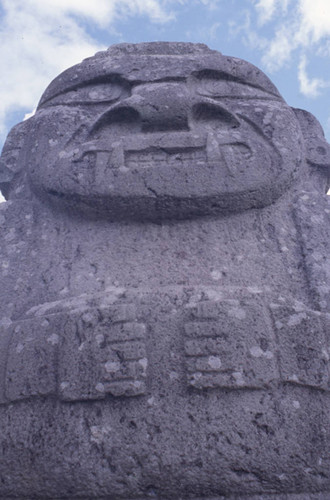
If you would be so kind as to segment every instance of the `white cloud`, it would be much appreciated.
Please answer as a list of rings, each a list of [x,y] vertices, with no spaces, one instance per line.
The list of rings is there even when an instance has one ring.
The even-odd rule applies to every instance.
[[[32,117],[36,112],[36,108],[35,108],[32,110],[33,111],[25,114],[23,119],[24,121]]]
[[[302,44],[315,43],[319,42],[321,38],[329,36],[330,32],[330,4],[329,0],[299,0],[299,10],[301,18],[301,23],[299,32],[297,35]]]
[[[221,25],[221,23],[220,22],[216,22],[212,24],[209,29],[209,37],[211,40],[215,40],[217,37],[217,32]]]
[[[242,39],[248,46],[261,52],[262,56],[262,62],[268,72],[273,72],[291,64],[294,57],[300,61],[297,67],[297,77],[299,81],[301,93],[309,97],[317,97],[323,89],[330,87],[330,82],[318,77],[309,76],[307,72],[307,61],[309,57],[322,57],[328,60],[325,64],[329,65],[330,49],[330,0],[253,0],[253,9],[248,10],[244,15],[246,20],[240,23],[234,22],[229,22],[230,33],[236,36],[240,35]],[[253,13],[256,14],[256,22],[253,23]]]
[[[283,66],[290,60],[292,52],[296,47],[296,45],[290,36],[285,26],[280,26],[274,34],[274,38],[268,42],[265,47],[265,52],[262,58],[263,63],[270,72],[275,71]]]
[[[211,11],[215,10],[219,7],[221,2],[223,2],[223,0],[162,0],[163,5],[169,4],[180,5],[201,5],[206,7]]]
[[[262,25],[268,22],[272,17],[275,11],[275,8],[276,0],[259,0],[255,6],[259,14],[259,23]]]
[[[2,79],[0,91],[0,136],[4,138],[8,113],[22,109],[22,113],[33,109],[46,85],[61,71],[100,50],[104,48],[86,32],[84,21],[104,29],[111,29],[116,20],[127,17],[141,15],[147,16],[151,22],[164,23],[173,19],[173,13],[164,8],[161,0],[13,0],[0,0],[3,11],[0,30],[0,63],[2,70]]]
[[[253,49],[261,50],[262,51],[268,47],[268,42],[266,38],[260,35],[256,30],[252,28],[251,16],[251,12],[246,9],[242,13],[241,18],[239,23],[231,20],[228,22],[229,34],[232,37],[236,37],[241,34],[244,43]]]
[[[300,87],[301,92],[308,97],[317,97],[320,93],[320,89],[322,89],[330,86],[330,83],[323,80],[319,78],[309,78],[307,71],[307,60],[305,56],[302,56],[299,64],[298,71],[298,76]]]
[[[216,10],[218,8],[220,0],[199,0],[202,4],[203,5],[207,7],[208,9],[212,10]]]
[[[173,12],[168,12],[163,8],[160,0],[58,0],[47,0],[47,2],[40,0],[15,0],[15,10],[20,3],[27,10],[35,12],[44,17],[61,17],[69,15],[84,17],[90,21],[97,23],[100,27],[105,27],[118,18],[123,16],[127,17],[137,15],[147,15],[152,21],[159,22],[166,22],[173,19]],[[3,0],[3,3],[13,4],[12,0]]]
[[[255,6],[259,16],[259,24],[263,25],[271,20],[275,14],[277,9],[281,9],[284,13],[287,11],[289,0],[258,0]]]
[[[294,52],[298,50],[303,54],[314,47],[316,50],[320,50],[320,44],[327,44],[330,33],[330,4],[329,0],[258,0],[255,5],[255,9],[258,16],[259,25],[262,25],[272,20],[273,24],[268,26],[268,32],[267,36],[268,42],[267,47],[264,52],[263,61],[269,71],[274,71],[281,68],[290,61]]]

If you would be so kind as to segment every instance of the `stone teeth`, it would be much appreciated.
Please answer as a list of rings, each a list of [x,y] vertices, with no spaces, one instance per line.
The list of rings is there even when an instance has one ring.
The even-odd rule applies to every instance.
[[[201,135],[194,135],[190,132],[175,132],[177,133],[168,132],[164,133],[156,132],[151,134],[137,134],[122,137],[125,151],[149,151],[154,148],[161,150],[185,149],[197,149],[205,147],[206,138],[205,134]]]
[[[96,156],[95,180],[98,186],[98,184],[103,185],[106,173],[106,170],[110,167],[108,166],[109,162],[109,151],[97,151],[96,154],[95,152]]]
[[[206,145],[207,153],[207,158],[209,162],[218,162],[222,160],[222,156],[220,151],[218,138],[213,133],[209,133],[207,137],[207,147]]]
[[[124,152],[123,145],[122,141],[119,141],[112,144],[111,165],[112,168],[119,168],[125,165],[124,156]]]
[[[161,150],[153,151],[143,151],[145,150],[135,151],[131,150],[125,151],[125,163],[128,167],[133,168],[142,167],[146,168],[165,165],[172,166],[176,166],[191,163],[199,162],[206,163],[206,153],[204,148],[187,148],[182,150],[172,151],[174,152]]]

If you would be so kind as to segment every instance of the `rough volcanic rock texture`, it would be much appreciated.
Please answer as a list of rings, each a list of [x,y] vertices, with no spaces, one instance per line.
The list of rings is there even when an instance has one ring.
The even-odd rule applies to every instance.
[[[0,163],[0,186],[9,201],[1,205],[0,374],[0,498],[171,499],[327,499],[330,494],[330,335],[329,202],[325,194],[328,188],[330,148],[316,119],[306,111],[290,109],[269,79],[250,63],[212,51],[202,44],[151,43],[113,46],[63,73],[45,91],[35,115],[10,132]]]

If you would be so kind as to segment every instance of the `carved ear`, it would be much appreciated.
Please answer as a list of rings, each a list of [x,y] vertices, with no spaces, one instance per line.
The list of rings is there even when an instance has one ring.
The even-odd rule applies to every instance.
[[[21,154],[27,133],[28,123],[29,119],[18,124],[12,128],[7,137],[0,159],[0,188],[4,196],[8,198],[11,185],[14,179],[24,166],[24,163],[21,158]]]
[[[314,115],[304,110],[292,108],[295,113],[300,125],[303,135],[305,143],[305,153],[307,162],[318,167],[323,167],[330,171],[330,146],[325,139],[322,127]]]

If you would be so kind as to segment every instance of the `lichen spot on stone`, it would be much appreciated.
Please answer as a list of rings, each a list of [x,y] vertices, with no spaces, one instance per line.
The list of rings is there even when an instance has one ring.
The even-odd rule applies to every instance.
[[[299,324],[306,318],[306,314],[305,313],[301,313],[299,314],[295,314],[290,316],[288,322],[288,326],[295,326]]]
[[[221,361],[219,357],[215,356],[210,356],[208,359],[208,364],[211,368],[216,370],[220,368],[221,366]]]
[[[329,353],[324,347],[322,350],[322,357],[325,361],[329,361],[330,359]]]
[[[118,362],[107,361],[104,366],[105,366],[105,370],[109,373],[114,373],[120,370],[120,363]]]
[[[53,345],[57,345],[59,342],[59,336],[56,334],[52,334],[51,336],[47,338],[47,342]]]
[[[138,362],[142,367],[144,371],[145,371],[148,365],[148,361],[147,358],[143,358],[138,361]]]
[[[99,334],[97,335],[96,335],[95,339],[97,343],[98,347],[99,346],[104,342],[105,338],[103,334]]]
[[[264,357],[268,359],[272,359],[274,356],[272,352],[270,351],[266,351],[262,350],[259,346],[252,346],[249,351],[252,356],[257,358]]]
[[[17,353],[21,353],[24,349],[24,345],[21,343],[19,343],[16,348],[16,351]]]
[[[105,392],[105,388],[103,384],[101,383],[97,383],[95,387],[95,388],[98,392],[103,393]]]
[[[229,316],[236,318],[240,320],[242,320],[246,319],[246,314],[245,310],[237,307],[237,308],[230,309],[228,312]]]
[[[217,270],[213,270],[211,273],[211,275],[212,279],[216,281],[221,279],[222,275],[221,271]]]
[[[238,386],[243,386],[245,384],[243,376],[244,375],[240,372],[233,372],[232,375],[234,377],[235,381]]]

